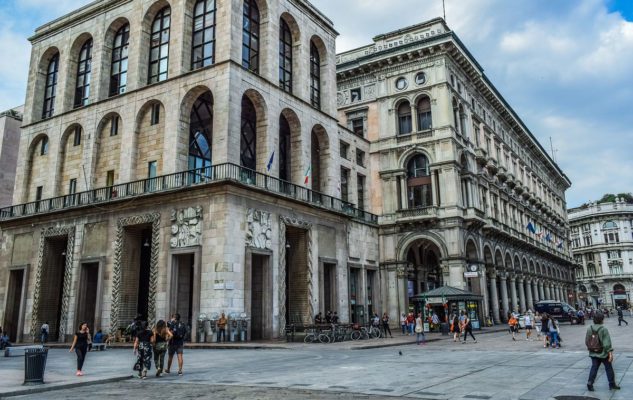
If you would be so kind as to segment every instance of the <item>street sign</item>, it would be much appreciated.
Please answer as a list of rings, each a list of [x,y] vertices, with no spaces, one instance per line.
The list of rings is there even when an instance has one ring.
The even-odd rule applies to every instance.
[[[467,278],[474,278],[478,277],[478,272],[475,272],[468,271],[464,272],[464,277]]]

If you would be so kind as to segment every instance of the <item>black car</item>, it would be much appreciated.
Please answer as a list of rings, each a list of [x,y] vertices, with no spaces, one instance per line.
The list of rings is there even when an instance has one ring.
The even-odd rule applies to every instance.
[[[541,313],[546,313],[552,316],[561,322],[569,321],[573,324],[574,323],[578,323],[577,311],[571,306],[567,303],[553,300],[544,300],[536,303],[535,306],[535,311]]]

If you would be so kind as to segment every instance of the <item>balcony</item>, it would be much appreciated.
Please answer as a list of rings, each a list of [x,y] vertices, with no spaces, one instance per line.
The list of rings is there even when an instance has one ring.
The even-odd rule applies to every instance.
[[[475,151],[475,159],[479,166],[483,167],[486,165],[487,161],[487,152],[483,149],[478,147]]]
[[[516,186],[515,175],[510,172],[507,173],[507,178],[506,185],[511,189],[512,189]]]
[[[396,212],[396,217],[398,222],[411,222],[421,220],[433,220],[438,218],[438,207],[434,206],[429,206],[427,207],[422,207],[410,209],[401,209]]]
[[[491,157],[488,157],[486,165],[487,170],[493,175],[498,171],[498,166],[496,160]]]
[[[343,214],[366,223],[377,224],[378,220],[377,216],[354,207],[352,203],[327,195],[230,163],[204,168],[180,172],[91,190],[7,207],[0,209],[0,221],[6,221],[97,205],[101,205],[136,198],[177,191],[189,188],[203,187],[223,182],[233,182],[257,190],[291,199],[308,205]]]
[[[517,195],[521,195],[524,191],[524,188],[521,182],[517,180],[516,179],[514,190]]]
[[[498,167],[497,176],[500,182],[504,182],[508,179],[506,167],[500,166]]]

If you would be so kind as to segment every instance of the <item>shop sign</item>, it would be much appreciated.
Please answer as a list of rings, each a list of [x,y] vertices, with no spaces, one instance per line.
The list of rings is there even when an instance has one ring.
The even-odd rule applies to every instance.
[[[431,297],[426,299],[426,302],[432,304],[440,304],[444,303],[443,299],[440,297]]]
[[[613,297],[615,300],[625,300],[627,299],[627,295],[625,294],[614,294]]]
[[[474,278],[478,277],[478,272],[475,272],[468,271],[464,272],[464,277],[467,278]]]

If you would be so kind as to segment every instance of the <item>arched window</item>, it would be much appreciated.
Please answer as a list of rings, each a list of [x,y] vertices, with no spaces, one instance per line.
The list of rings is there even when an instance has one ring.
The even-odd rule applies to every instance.
[[[399,104],[397,111],[398,115],[398,132],[400,135],[412,133],[412,124],[411,109],[409,101],[404,101]]]
[[[460,126],[460,130],[461,134],[465,137],[467,136],[467,118],[463,105],[460,104],[459,109]]]
[[[617,229],[618,227],[618,225],[613,221],[609,221],[605,223],[604,223],[602,228],[603,230],[612,229]]]
[[[455,129],[458,134],[460,133],[460,129],[459,106],[456,100],[454,98],[452,104],[453,108],[453,112],[454,122]]]
[[[428,160],[426,156],[419,154],[411,159],[407,166],[407,178],[408,204],[410,209],[431,206],[432,204],[431,177]]]
[[[319,192],[321,191],[321,182],[320,178],[321,172],[321,152],[319,140],[317,134],[313,129],[311,136],[311,157],[310,176],[312,180],[311,185],[312,190]]]
[[[44,136],[41,140],[40,145],[40,155],[48,155],[49,143],[48,137]]]
[[[429,97],[422,97],[418,102],[417,107],[418,129],[421,130],[426,130],[431,129],[432,125],[431,104]]]
[[[279,85],[282,90],[292,93],[292,65],[293,61],[292,48],[292,35],[288,25],[282,18],[280,21],[279,46]]]
[[[54,113],[54,106],[56,94],[56,89],[58,76],[59,64],[59,53],[56,53],[49,62],[46,74],[46,78],[44,100],[42,115],[42,118],[47,118],[51,117]]]
[[[149,72],[148,83],[150,84],[162,81],[168,78],[169,47],[171,14],[169,5],[158,12],[152,24],[152,29],[150,41],[149,66]]]
[[[615,284],[613,287],[614,294],[615,293],[625,293],[626,291],[625,287],[621,284]]]
[[[291,179],[291,153],[290,149],[291,139],[291,133],[290,126],[286,118],[281,114],[279,123],[280,127],[279,134],[279,178],[283,180],[290,181]]]
[[[193,32],[192,53],[192,70],[214,64],[215,44],[216,12],[216,4],[215,0],[198,0],[195,5],[194,10]]]
[[[127,83],[128,59],[129,31],[129,24],[124,24],[117,32],[114,39],[112,53],[111,75],[110,82],[110,88],[109,95],[112,96],[124,93],[126,89]]]
[[[77,78],[75,91],[74,104],[75,108],[87,105],[90,93],[91,70],[93,39],[88,39],[82,46],[79,55],[77,70]]]
[[[256,119],[257,117],[255,109],[252,103],[245,95],[242,99],[241,124],[240,157],[241,166],[254,170],[256,169]]]
[[[206,92],[199,97],[195,102],[192,108],[190,116],[190,134],[189,157],[189,170],[196,169],[203,170],[202,172],[195,174],[195,181],[199,181],[200,177],[207,174],[204,170],[210,168],[212,161],[212,143],[213,121],[213,101],[210,92]]]
[[[243,34],[242,57],[242,66],[245,68],[257,73],[259,72],[259,43],[260,37],[259,33],[260,21],[260,17],[259,10],[255,1],[253,0],[244,0],[243,7]]]
[[[311,40],[310,49],[310,94],[311,102],[312,106],[320,109],[321,105],[320,98],[321,87],[320,74],[320,64],[321,62],[319,52],[315,44]]]

